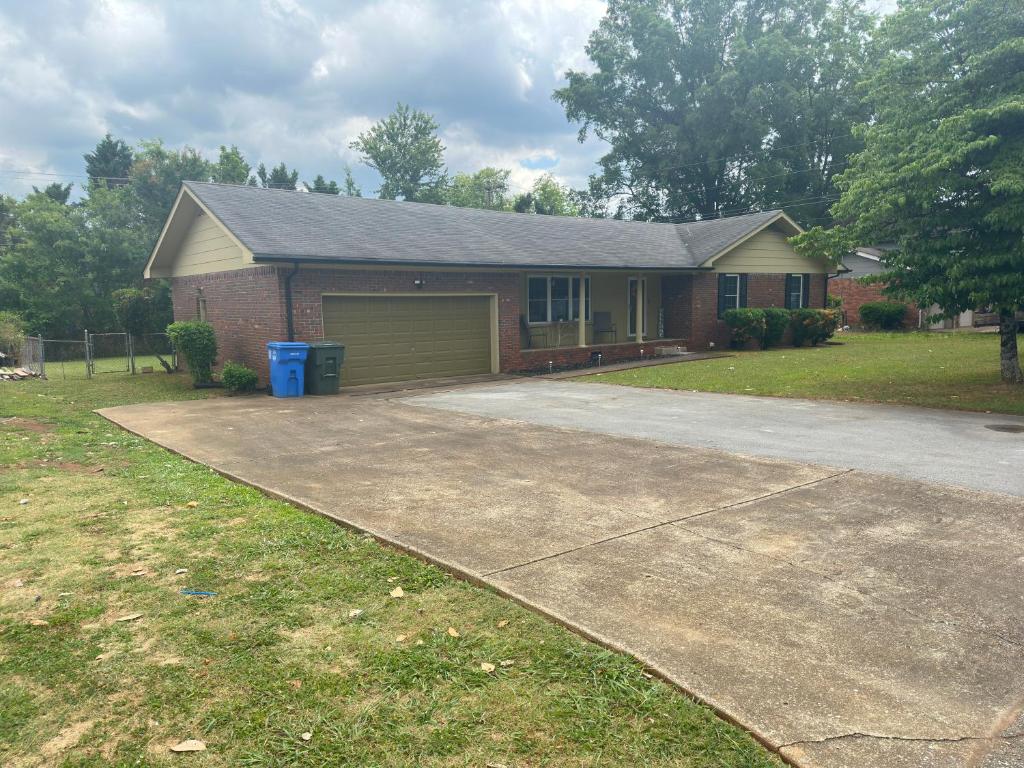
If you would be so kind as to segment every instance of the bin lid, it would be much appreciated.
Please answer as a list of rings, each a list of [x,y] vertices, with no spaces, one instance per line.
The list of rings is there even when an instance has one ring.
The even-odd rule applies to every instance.
[[[326,340],[322,341],[315,341],[308,344],[309,348],[343,348],[346,346],[339,342],[329,341]]]
[[[310,346],[306,343],[302,342],[272,341],[267,343],[267,348],[280,349],[306,349]]]

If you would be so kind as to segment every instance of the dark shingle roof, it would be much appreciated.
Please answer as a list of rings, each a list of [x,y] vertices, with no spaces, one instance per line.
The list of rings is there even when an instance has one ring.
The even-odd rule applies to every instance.
[[[687,224],[647,223],[613,220],[519,214],[394,201],[184,181],[185,186],[258,258],[395,263],[507,266],[611,268],[693,268],[736,240],[757,230],[779,215],[774,211]]]

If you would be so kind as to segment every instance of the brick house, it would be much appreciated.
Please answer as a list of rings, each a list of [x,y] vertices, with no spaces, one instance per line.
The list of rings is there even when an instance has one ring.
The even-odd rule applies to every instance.
[[[346,345],[343,385],[479,373],[527,371],[596,359],[609,362],[652,354],[656,346],[685,346],[694,351],[727,344],[730,334],[720,316],[728,307],[825,306],[828,265],[799,256],[787,241],[801,229],[780,210],[686,224],[654,223],[532,215],[207,183],[184,182],[145,270],[145,278],[165,278],[171,281],[175,320],[204,319],[216,330],[221,361],[232,360],[251,366],[267,381],[266,341],[335,339]]]

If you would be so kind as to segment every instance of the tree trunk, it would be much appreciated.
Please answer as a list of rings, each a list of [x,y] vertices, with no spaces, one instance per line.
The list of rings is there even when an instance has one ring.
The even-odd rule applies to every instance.
[[[1021,369],[1019,359],[1017,339],[1017,321],[1014,313],[1003,310],[1000,314],[1000,368],[1001,378],[1004,383],[1015,384],[1024,384],[1024,374]]]

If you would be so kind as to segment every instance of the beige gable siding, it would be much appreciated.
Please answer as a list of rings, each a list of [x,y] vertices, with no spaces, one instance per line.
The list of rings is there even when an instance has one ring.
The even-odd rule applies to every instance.
[[[171,267],[171,276],[177,277],[232,270],[252,265],[244,258],[242,250],[219,224],[208,215],[202,214],[194,218],[187,231]]]
[[[714,261],[714,269],[718,272],[745,273],[824,273],[828,271],[824,263],[799,256],[787,241],[787,235],[775,229],[767,229],[758,233]]]

